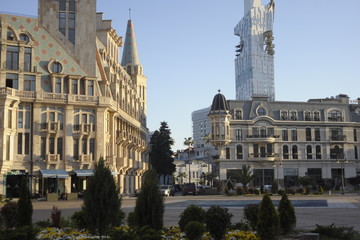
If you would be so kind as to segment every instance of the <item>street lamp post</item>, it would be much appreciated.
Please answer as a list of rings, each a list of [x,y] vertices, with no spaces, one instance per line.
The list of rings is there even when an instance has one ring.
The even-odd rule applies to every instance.
[[[339,154],[337,155],[337,159],[336,163],[340,163],[341,171],[341,182],[342,186],[341,190],[341,194],[344,195],[344,186],[345,182],[344,175],[344,164],[348,163],[348,160],[345,158],[341,159],[339,158]]]

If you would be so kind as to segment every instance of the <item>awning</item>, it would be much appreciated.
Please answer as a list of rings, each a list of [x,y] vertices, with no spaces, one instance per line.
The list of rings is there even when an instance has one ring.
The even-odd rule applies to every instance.
[[[83,177],[92,176],[94,175],[94,170],[92,169],[77,169],[72,171],[79,177]]]
[[[43,178],[68,178],[69,176],[69,174],[63,169],[41,169],[40,171],[42,175]]]

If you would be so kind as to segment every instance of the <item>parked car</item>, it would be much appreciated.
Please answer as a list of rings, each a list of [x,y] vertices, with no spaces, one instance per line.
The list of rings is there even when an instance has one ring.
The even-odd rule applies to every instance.
[[[162,195],[167,196],[174,196],[175,192],[175,190],[173,186],[171,185],[161,185],[160,187],[160,191]]]
[[[175,191],[176,192],[181,192],[182,190],[182,188],[180,184],[176,184],[174,185]]]
[[[197,186],[196,187],[198,192],[206,189],[209,189],[211,187],[204,185],[199,185]]]
[[[183,185],[182,194],[183,196],[188,195],[197,195],[197,189],[195,183],[187,183]]]

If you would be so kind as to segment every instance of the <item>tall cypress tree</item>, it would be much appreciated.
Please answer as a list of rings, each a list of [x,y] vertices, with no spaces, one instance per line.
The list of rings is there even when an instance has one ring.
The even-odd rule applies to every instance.
[[[286,194],[283,194],[278,207],[279,216],[280,228],[282,232],[286,234],[289,233],[295,228],[296,224],[296,217],[294,208],[287,196]]]
[[[151,169],[144,173],[144,182],[142,186],[141,191],[137,198],[134,213],[135,217],[136,225],[140,228],[144,226],[149,226],[153,229],[160,230],[163,226],[164,203],[164,199],[160,192],[158,184],[158,179],[155,170]]]
[[[16,215],[16,223],[17,227],[30,226],[32,226],[32,222],[33,206],[32,206],[30,193],[27,181],[27,177],[23,176],[21,180],[20,187],[19,199],[18,201]]]
[[[273,204],[271,199],[268,194],[265,194],[260,204],[258,219],[257,226],[257,231],[260,238],[264,240],[274,240],[279,231],[279,220],[277,212]]]
[[[86,192],[84,196],[84,203],[82,209],[84,212],[84,217],[88,230],[93,234],[97,233],[101,236],[105,235],[108,229],[112,226],[116,225],[119,221],[119,213],[121,205],[121,201],[116,190],[116,185],[110,170],[105,164],[103,158],[100,158],[99,162],[95,166],[94,172],[94,176],[90,177],[89,180]]]
[[[171,132],[168,126],[167,122],[161,122],[160,129],[155,131],[152,136],[150,142],[151,148],[151,152],[149,153],[150,163],[155,169],[158,175],[172,175],[176,168],[176,167],[173,163],[173,152],[170,147],[175,143],[171,137]]]

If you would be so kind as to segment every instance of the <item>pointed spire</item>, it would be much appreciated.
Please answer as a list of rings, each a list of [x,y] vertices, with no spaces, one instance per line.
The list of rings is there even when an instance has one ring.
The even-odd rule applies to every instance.
[[[123,66],[127,66],[128,64],[135,65],[140,65],[140,61],[139,60],[137,47],[134,29],[134,27],[131,19],[128,20],[126,35],[122,59],[121,64]]]

